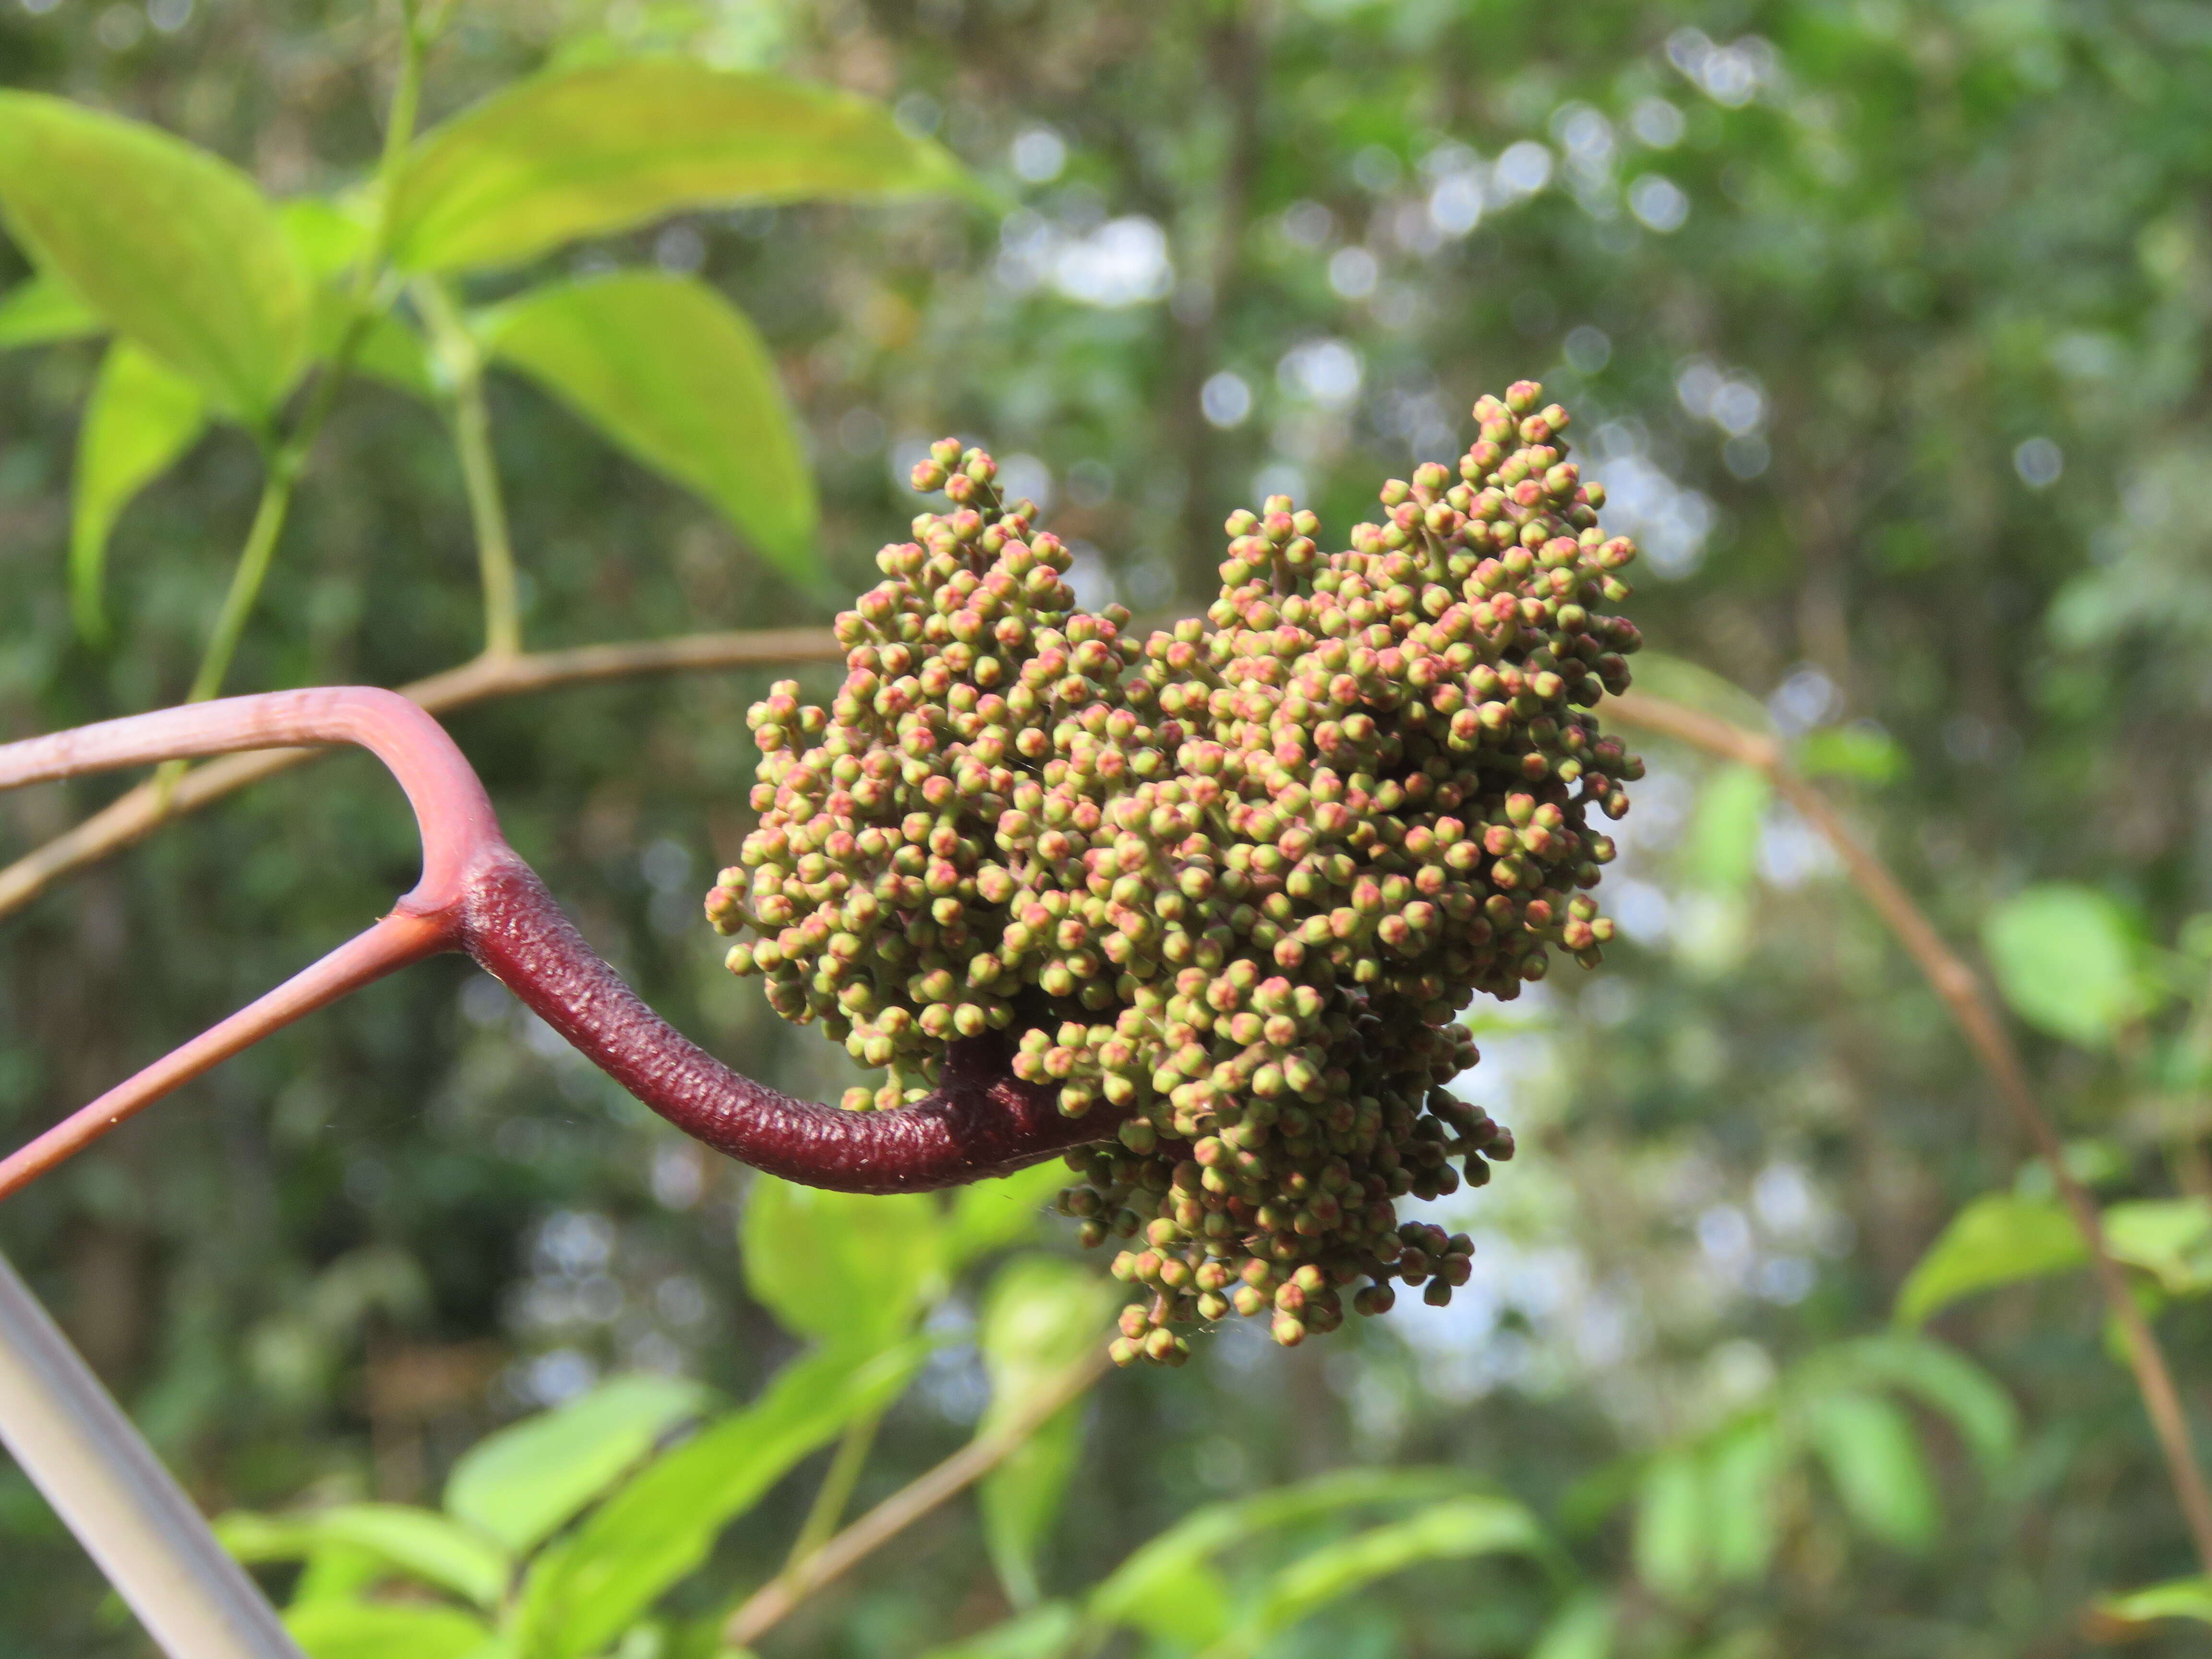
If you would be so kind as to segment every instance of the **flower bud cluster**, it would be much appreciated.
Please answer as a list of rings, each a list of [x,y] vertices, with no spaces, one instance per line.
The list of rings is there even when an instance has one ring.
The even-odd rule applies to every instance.
[[[1512,1135],[1445,1087],[1478,1056],[1456,1015],[1479,990],[1505,999],[1545,973],[1553,945],[1593,966],[1613,929],[1589,896],[1613,845],[1587,822],[1590,807],[1617,818],[1641,768],[1589,712],[1626,684],[1636,629],[1613,614],[1633,546],[1598,529],[1602,492],[1565,459],[1566,415],[1526,381],[1474,406],[1481,434],[1453,472],[1432,463],[1382,489],[1383,522],[1354,526],[1349,551],[1322,553],[1316,520],[1281,496],[1231,517],[1219,596],[1206,615],[1139,640],[1119,606],[1081,613],[1064,580],[1070,556],[1024,502],[1001,502],[989,457],[945,440],[914,476],[954,502],[878,556],[886,579],[837,621],[848,676],[828,708],[802,705],[790,681],[753,708],[761,823],[707,902],[738,974],[762,973],[778,1012],[822,1026],[886,1079],[846,1104],[891,1107],[927,1093],[952,1038],[1005,1031],[1018,1078],[1056,1088],[1064,1113],[1099,1115],[1101,1142],[1067,1157],[1081,1182],[1060,1197],[1089,1244],[1126,1239],[1113,1271],[1144,1295],[1126,1314],[1115,1358],[1181,1363],[1180,1322],[1265,1314],[1285,1345],[1341,1322],[1347,1285],[1353,1311],[1382,1312],[1402,1282],[1441,1304],[1468,1275],[1469,1242],[1396,1218],[1395,1201],[1484,1183]]]

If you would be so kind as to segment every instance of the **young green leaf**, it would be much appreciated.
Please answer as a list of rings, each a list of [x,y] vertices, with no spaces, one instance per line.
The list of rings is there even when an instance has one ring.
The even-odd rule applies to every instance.
[[[902,131],[884,106],[853,94],[769,75],[721,70],[672,58],[631,60],[548,73],[492,96],[419,139],[396,185],[391,210],[394,260],[407,270],[449,271],[520,263],[581,238],[608,235],[687,210],[811,199],[874,200],[968,189],[966,175],[947,151]]]
[[[16,285],[0,296],[0,350],[90,337],[102,332],[106,325],[85,301],[56,277],[41,272]]]
[[[277,221],[304,273],[312,283],[326,283],[351,270],[366,252],[374,230],[359,199],[337,200],[317,196],[290,198],[276,205]]]
[[[1701,1459],[1696,1447],[1679,1447],[1662,1451],[1649,1464],[1638,1492],[1632,1552],[1639,1579],[1662,1595],[1677,1602],[1692,1601],[1706,1584],[1711,1570],[1710,1520]]]
[[[454,1608],[393,1603],[332,1601],[319,1601],[292,1609],[285,1617],[285,1625],[308,1659],[492,1659],[498,1653],[493,1632],[478,1620]]]
[[[872,1355],[844,1347],[816,1352],[784,1368],[757,1403],[721,1419],[649,1465],[566,1537],[541,1554],[526,1578],[520,1611],[520,1646],[530,1659],[579,1659],[599,1652],[704,1560],[722,1528],[754,1504],[793,1465],[860,1418],[882,1413],[905,1388],[929,1351],[926,1339],[915,1338]]]
[[[2023,1199],[2009,1194],[1989,1194],[1973,1201],[1954,1218],[1911,1270],[1899,1294],[1893,1315],[1900,1325],[1917,1326],[1959,1299],[2000,1285],[2069,1270],[2087,1263],[2087,1249],[2069,1216],[2056,1202]]]
[[[1611,1598],[1601,1591],[1586,1590],[1573,1596],[1546,1627],[1527,1659],[1610,1659],[1613,1650],[1614,1610]]]
[[[1231,1608],[1227,1586],[1208,1564],[1213,1555],[1265,1532],[1354,1509],[1382,1504],[1418,1503],[1466,1494],[1476,1483],[1453,1470],[1352,1468],[1241,1499],[1204,1506],[1137,1549],[1091,1593],[1085,1615],[1093,1625],[1124,1624],[1190,1644],[1211,1641],[1227,1631]]]
[[[977,1488],[986,1547],[1006,1600],[1017,1608],[1037,1605],[1042,1595],[1037,1568],[1037,1554],[1060,1515],[1079,1454],[1079,1419],[1073,1407],[1044,1422],[988,1475]]]
[[[1068,1184],[1069,1175],[1063,1163],[1054,1160],[1029,1167],[1008,1176],[969,1183],[953,1193],[948,1218],[947,1268],[954,1270],[997,1249],[1018,1243],[1033,1233],[1056,1194]]]
[[[760,1175],[748,1190],[739,1235],[748,1289],[788,1330],[842,1347],[872,1350],[898,1338],[945,1285],[941,1212],[929,1194],[866,1195],[821,1191]]]
[[[2019,1017],[2050,1034],[2087,1047],[2106,1047],[2120,1028],[2151,1012],[2158,1001],[2159,988],[2148,969],[2143,945],[2126,912],[2113,899],[2091,888],[2052,883],[2027,889],[1998,908],[1984,927],[1984,942],[2001,993]]]
[[[529,1418],[483,1439],[459,1460],[448,1480],[444,1499],[447,1511],[518,1553],[529,1551],[637,1467],[665,1433],[702,1411],[708,1399],[704,1389],[678,1379],[643,1374],[616,1378],[553,1411]]]
[[[1464,1497],[1436,1503],[1404,1519],[1376,1526],[1314,1550],[1273,1575],[1255,1609],[1229,1634],[1204,1649],[1203,1659],[1246,1659],[1270,1640],[1327,1606],[1376,1581],[1425,1562],[1503,1553],[1547,1556],[1553,1547],[1541,1526],[1522,1504],[1499,1497]]]
[[[486,1608],[498,1604],[514,1566],[509,1553],[479,1533],[430,1510],[393,1504],[355,1504],[281,1517],[239,1511],[222,1517],[215,1526],[219,1540],[236,1559],[249,1563],[321,1560],[325,1582],[312,1595],[295,1593],[295,1603],[354,1594],[394,1571],[455,1593]]]
[[[2133,1624],[2147,1624],[2161,1619],[2185,1619],[2212,1625],[2212,1577],[2195,1576],[2166,1582],[2109,1597],[2099,1603],[2100,1609],[2111,1618]]]
[[[391,1563],[380,1553],[335,1540],[320,1542],[307,1555],[293,1588],[290,1607],[294,1612],[323,1601],[356,1601],[380,1582],[391,1577]]]
[[[1771,786],[1764,774],[1750,767],[1736,765],[1723,769],[1706,781],[1698,799],[1683,850],[1688,874],[1700,885],[1723,894],[1741,893],[1755,875],[1764,815],[1771,796]]]
[[[199,385],[170,369],[128,338],[110,345],[85,410],[78,441],[74,477],[70,572],[73,612],[80,635],[88,641],[103,642],[110,633],[103,595],[106,553],[112,526],[128,504],[196,443],[207,424],[207,400]]]
[[[1826,1467],[1847,1513],[1863,1531],[1892,1546],[1916,1551],[1929,1547],[1936,1538],[1940,1518],[1932,1482],[1910,1422],[1897,1407],[1880,1396],[1844,1390],[1821,1396],[1812,1402],[1807,1415],[1807,1436]]]
[[[1893,737],[1869,724],[1824,727],[1807,734],[1798,744],[1795,757],[1799,771],[1810,777],[1841,777],[1878,785],[1892,783],[1904,774],[1907,764],[1904,750]]]
[[[1094,1589],[1088,1604],[1086,1622],[1094,1627],[1124,1625],[1181,1647],[1219,1639],[1231,1628],[1235,1601],[1228,1581],[1209,1559],[1195,1556],[1177,1558],[1164,1556],[1148,1562],[1140,1581],[1112,1579]]]
[[[1915,1333],[1897,1330],[1853,1340],[1833,1349],[1820,1369],[1846,1384],[1891,1386],[1914,1396],[1947,1419],[1975,1455],[1984,1473],[1993,1474],[2010,1458],[2018,1443],[2018,1412],[2009,1395],[1985,1372],[1954,1349]],[[1813,1361],[1799,1375],[1815,1371]]]
[[[1705,1449],[1704,1477],[1711,1529],[1708,1550],[1713,1571],[1722,1582],[1748,1583],[1765,1576],[1778,1540],[1775,1485],[1783,1462],[1784,1445],[1778,1424],[1771,1412],[1760,1412],[1721,1436]]]
[[[2133,1200],[2110,1206],[2102,1217],[2107,1247],[2115,1258],[2152,1273],[2167,1294],[2183,1296],[2201,1293],[2212,1286],[2212,1205],[2203,1198]]]
[[[1054,1601],[961,1641],[927,1650],[921,1659],[1060,1659],[1070,1650],[1080,1626],[1080,1615],[1073,1604]]]
[[[1085,1354],[1103,1344],[1112,1297],[1098,1274],[1057,1256],[1030,1255],[1015,1258],[998,1273],[985,1304],[978,1340],[994,1393],[978,1433],[989,1433],[1021,1412]],[[1039,1601],[1036,1554],[1059,1514],[1079,1451],[1079,1405],[1060,1410],[984,1480],[979,1490],[987,1547],[1010,1602],[1021,1608]]]
[[[277,209],[282,227],[310,282],[312,294],[307,349],[311,361],[325,363],[334,356],[355,315],[351,272],[367,250],[373,230],[358,202],[301,197],[283,203]],[[412,325],[388,309],[377,316],[357,348],[353,366],[360,373],[425,402],[435,401],[439,394],[426,344]]]
[[[821,579],[816,546],[817,509],[813,482],[769,353],[749,322],[713,289],[691,278],[633,272],[538,288],[479,316],[474,326],[488,356],[529,376],[639,461],[703,496],[793,580],[811,586]]]
[[[42,94],[0,91],[0,203],[11,230],[42,269],[60,278],[110,325],[200,386],[215,405],[252,425],[264,425],[304,362],[308,305],[308,284],[274,210],[251,180],[223,160],[155,129]]]
[[[506,1589],[515,1564],[507,1550],[477,1531],[430,1510],[393,1504],[358,1504],[337,1506],[307,1517],[319,1540],[348,1543],[374,1553],[405,1574],[459,1595],[485,1608],[495,1607]]]

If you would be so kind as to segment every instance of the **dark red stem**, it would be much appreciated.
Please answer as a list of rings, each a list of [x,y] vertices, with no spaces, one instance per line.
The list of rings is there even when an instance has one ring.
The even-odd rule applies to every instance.
[[[1054,1086],[1025,1085],[1010,1075],[1003,1038],[994,1035],[951,1043],[939,1091],[924,1101],[889,1111],[858,1113],[791,1099],[749,1080],[707,1054],[656,1016],[586,943],[533,872],[505,842],[474,773],[436,721],[404,697],[378,690],[335,688],[199,703],[0,748],[0,789],[162,759],[280,746],[355,742],[377,753],[404,786],[424,836],[424,879],[376,927],[0,1161],[0,1198],[17,1189],[191,1078],[336,998],[437,951],[465,950],[621,1085],[684,1132],[731,1156],[793,1182],[841,1190],[882,1193],[935,1188],[1010,1172],[1111,1131],[1108,1113],[1073,1121],[1058,1113]]]
[[[951,1043],[939,1091],[924,1101],[891,1110],[857,1112],[792,1099],[738,1074],[671,1028],[586,944],[529,866],[503,846],[469,878],[462,913],[462,944],[471,955],[623,1087],[684,1132],[735,1158],[793,1182],[839,1190],[883,1193],[941,1188],[1006,1173],[1098,1137],[1111,1126],[1095,1119],[1068,1119],[1056,1109],[1057,1086],[1026,1085],[1010,1075],[1003,1039],[995,1033]]]

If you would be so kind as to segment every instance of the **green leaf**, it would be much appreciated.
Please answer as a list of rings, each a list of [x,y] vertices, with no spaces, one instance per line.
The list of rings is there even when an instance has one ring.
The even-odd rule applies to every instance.
[[[2152,1011],[2158,999],[2157,988],[2148,969],[2144,948],[2126,912],[2112,898],[2089,887],[2053,884],[2028,888],[2000,906],[1984,926],[1984,941],[1999,988],[2019,1017],[2048,1033],[2087,1047],[2106,1047],[2118,1030]]]
[[[396,313],[387,312],[375,320],[356,352],[353,366],[358,373],[427,403],[437,403],[444,394],[432,369],[430,347],[416,329]]]
[[[576,1659],[599,1651],[705,1560],[722,1528],[750,1507],[795,1463],[858,1419],[881,1413],[905,1388],[929,1350],[927,1340],[917,1338],[887,1351],[866,1356],[842,1348],[814,1352],[779,1371],[761,1400],[708,1425],[694,1438],[657,1459],[588,1517],[576,1530],[543,1553],[525,1580],[520,1616],[524,1650],[551,1659]]]
[[[974,1182],[956,1190],[949,1212],[948,1267],[954,1270],[991,1252],[1020,1242],[1032,1235],[1055,1195],[1073,1179],[1063,1162],[1054,1158],[1007,1176]]]
[[[2133,1623],[2148,1623],[2160,1619],[2178,1618],[2212,1624],[2212,1577],[2197,1576],[2170,1581],[2106,1598],[2100,1603],[2100,1609],[2112,1618]]]
[[[1876,1395],[1844,1390],[1817,1398],[1807,1411],[1807,1436],[1823,1462],[1847,1513],[1863,1531],[1893,1546],[1917,1552],[1934,1543],[1941,1519],[1930,1478],[1910,1423],[1898,1407]]]
[[[222,160],[163,132],[44,94],[0,91],[0,201],[10,228],[41,269],[60,278],[115,328],[200,386],[216,406],[252,424],[264,424],[301,369],[307,339],[309,284],[274,210],[250,179]]]
[[[283,1621],[309,1659],[475,1659],[494,1642],[494,1632],[479,1620],[454,1608],[403,1604],[321,1601],[291,1610]]]
[[[1054,1415],[1001,1462],[979,1486],[978,1497],[987,1549],[1008,1602],[1018,1608],[1038,1604],[1042,1594],[1037,1571],[1037,1554],[1060,1513],[1080,1450],[1080,1422],[1074,1407]]]
[[[232,1557],[247,1565],[300,1559],[315,1547],[312,1527],[305,1519],[268,1516],[254,1511],[233,1511],[217,1517],[210,1524],[217,1540]]]
[[[514,1564],[507,1552],[476,1531],[428,1510],[391,1504],[356,1504],[283,1517],[236,1511],[215,1523],[217,1537],[234,1558],[251,1564],[331,1558],[349,1594],[395,1571],[453,1592],[486,1607],[495,1606],[504,1593]]]
[[[1127,1625],[1156,1638],[1182,1644],[1206,1643],[1224,1636],[1231,1626],[1235,1603],[1228,1580],[1206,1559],[1192,1557],[1152,1562],[1144,1575],[1141,1594],[1125,1587],[1103,1595],[1104,1585],[1093,1591],[1088,1607],[1088,1621],[1093,1625]]]
[[[1771,786],[1764,774],[1748,766],[1731,765],[1711,775],[1700,791],[1684,847],[1685,870],[1692,880],[1712,891],[1736,895],[1747,890],[1754,876],[1764,817],[1771,795]]]
[[[2019,1416],[2010,1395],[1984,1371],[1952,1347],[1914,1333],[1900,1331],[1874,1334],[1840,1345],[1832,1357],[1838,1376],[1863,1383],[1885,1383],[1911,1394],[1946,1419],[1976,1455],[1985,1474],[1994,1474],[2011,1457],[2018,1443]]]
[[[350,1544],[373,1552],[411,1577],[454,1592],[483,1607],[495,1607],[506,1590],[515,1565],[508,1552],[478,1532],[432,1511],[400,1504],[361,1504],[334,1507],[312,1516],[313,1528],[321,1539]]]
[[[446,1510],[520,1554],[530,1550],[635,1468],[671,1428],[702,1412],[709,1396],[696,1384],[648,1374],[614,1378],[553,1411],[532,1417],[483,1439],[459,1460],[448,1480],[444,1500]]]
[[[1917,1326],[1957,1300],[1996,1286],[2072,1269],[2087,1263],[2087,1249],[2069,1216],[2057,1203],[2022,1199],[2008,1194],[1990,1194],[1973,1201],[1954,1218],[1911,1270],[1899,1294],[1894,1316],[1901,1325]]]
[[[676,58],[646,58],[545,74],[496,94],[423,136],[405,163],[393,192],[392,226],[394,260],[409,270],[446,271],[519,263],[580,238],[605,236],[691,209],[816,199],[872,200],[969,189],[965,173],[940,146],[904,134],[884,106],[854,95],[771,75],[725,71]]]
[[[979,1432],[988,1433],[1020,1413],[1085,1353],[1101,1344],[1112,1297],[1096,1273],[1062,1258],[1030,1255],[1012,1260],[995,1277],[980,1324],[979,1345],[994,1392]],[[1021,1608],[1040,1600],[1035,1558],[1059,1514],[1079,1451],[1079,1401],[1059,1411],[982,1481],[979,1492],[987,1547],[1010,1602]]]
[[[487,354],[535,380],[635,459],[698,494],[740,529],[786,576],[807,586],[822,580],[816,540],[818,514],[813,481],[770,356],[750,324],[712,288],[689,277],[634,272],[541,287],[479,316],[474,327]]]
[[[0,300],[0,349],[11,349],[88,337],[104,331],[106,325],[99,315],[65,284],[50,275],[40,273],[10,289]]]
[[[74,477],[70,568],[73,611],[79,632],[88,641],[104,641],[111,634],[102,592],[110,534],[119,514],[138,494],[190,449],[206,428],[208,404],[198,384],[173,372],[129,340],[120,340],[109,348],[89,398],[79,434]]]
[[[1809,732],[1798,743],[1794,757],[1798,769],[1806,775],[1842,777],[1877,785],[1887,784],[1902,776],[1907,765],[1903,748],[1889,735],[1867,722],[1826,728]]]
[[[2112,1205],[2103,1212],[2102,1222],[2107,1249],[2114,1258],[2153,1273],[2166,1293],[2178,1296],[2198,1294],[2212,1287],[2212,1202],[2192,1197],[2170,1200],[2134,1200]]]
[[[1427,1501],[1465,1494],[1475,1482],[1449,1470],[1358,1468],[1337,1472],[1242,1499],[1204,1506],[1139,1548],[1091,1593],[1086,1615],[1095,1624],[1124,1624],[1201,1644],[1225,1632],[1231,1609],[1227,1586],[1206,1564],[1212,1556],[1266,1531],[1364,1506]]]
[[[1054,1601],[963,1640],[927,1650],[921,1659],[1058,1659],[1068,1650],[1080,1626],[1080,1616],[1073,1603]]]
[[[1545,1629],[1527,1659],[1611,1659],[1615,1616],[1611,1597],[1601,1591],[1587,1590],[1576,1595]]]
[[[297,1611],[317,1602],[359,1601],[366,1591],[392,1575],[391,1565],[380,1553],[352,1545],[332,1541],[319,1544],[307,1557],[292,1590],[291,1610]]]
[[[1330,1604],[1376,1582],[1422,1563],[1504,1553],[1543,1555],[1553,1547],[1541,1526],[1522,1504],[1501,1498],[1470,1497],[1443,1500],[1399,1521],[1381,1524],[1311,1552],[1273,1575],[1255,1609],[1232,1633],[1206,1649],[1206,1659],[1244,1659],[1270,1639]]]
[[[1761,1412],[1718,1437],[1706,1448],[1704,1462],[1705,1500],[1711,1527],[1708,1551],[1714,1573],[1722,1582],[1750,1583],[1765,1576],[1778,1540],[1775,1484],[1782,1465],[1783,1445],[1778,1425],[1771,1412]]]
[[[374,229],[360,203],[314,197],[290,198],[275,207],[277,221],[304,274],[313,283],[326,284],[352,270],[367,251]]]
[[[353,371],[426,403],[437,404],[444,394],[432,367],[428,345],[413,325],[398,313],[387,311],[376,318],[354,352]],[[317,289],[311,325],[310,354],[316,362],[328,362],[335,357],[353,318],[351,300],[333,287]]]
[[[1638,1577],[1658,1594],[1675,1601],[1692,1601],[1703,1589],[1710,1571],[1710,1535],[1704,1478],[1696,1449],[1686,1447],[1662,1451],[1649,1464],[1638,1492],[1632,1552]]]
[[[821,1191],[760,1175],[749,1188],[739,1231],[749,1291],[791,1331],[843,1346],[872,1350],[896,1339],[945,1287],[941,1212],[933,1196],[924,1194],[870,1195]]]
[[[313,362],[326,362],[335,356],[355,313],[352,271],[368,247],[372,229],[359,202],[304,197],[283,202],[278,208],[279,221],[312,287],[307,349]],[[434,402],[440,396],[426,343],[414,327],[388,309],[378,315],[354,355],[355,370],[426,402]]]

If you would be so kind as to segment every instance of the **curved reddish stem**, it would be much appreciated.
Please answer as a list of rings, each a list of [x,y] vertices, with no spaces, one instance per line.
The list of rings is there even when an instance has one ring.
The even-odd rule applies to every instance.
[[[423,878],[384,920],[292,980],[129,1079],[0,1163],[3,1198],[220,1060],[356,988],[441,950],[465,950],[631,1093],[687,1133],[732,1156],[794,1182],[848,1191],[887,1192],[939,1188],[1009,1171],[1098,1137],[1109,1121],[1062,1117],[1052,1086],[1024,1085],[1007,1073],[1004,1045],[995,1035],[952,1043],[939,1092],[895,1111],[857,1113],[786,1097],[728,1069],[668,1026],[589,948],[530,868],[505,842],[479,781],[441,726],[406,697],[370,688],[335,688],[228,699],[143,715],[0,748],[0,790],[124,766],[258,748],[348,743],[370,749],[395,774],[414,807],[424,841]]]

